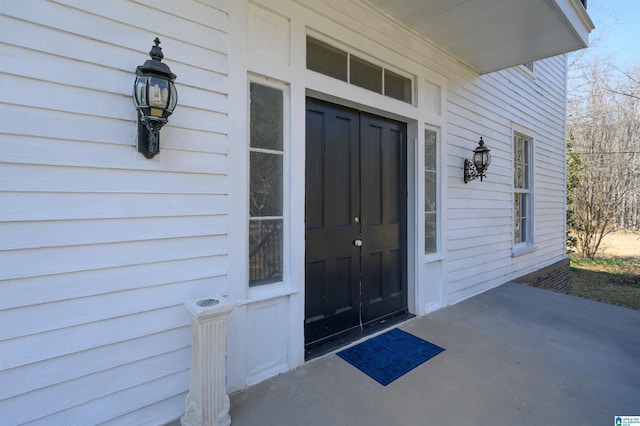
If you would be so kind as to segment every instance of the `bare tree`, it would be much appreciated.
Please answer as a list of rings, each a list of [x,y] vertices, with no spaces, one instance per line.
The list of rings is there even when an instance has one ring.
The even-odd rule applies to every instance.
[[[568,122],[569,136],[567,165],[568,177],[568,226],[575,240],[578,253],[583,256],[593,258],[597,253],[604,236],[617,228],[637,228],[640,217],[638,203],[640,199],[640,83],[640,70],[636,68],[621,72],[614,67],[596,59],[575,64],[568,105]]]

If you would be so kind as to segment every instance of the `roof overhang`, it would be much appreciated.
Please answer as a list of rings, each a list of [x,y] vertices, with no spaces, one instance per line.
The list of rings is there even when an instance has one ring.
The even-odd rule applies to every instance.
[[[588,47],[588,36],[594,25],[580,0],[368,0],[372,5],[402,24],[483,74]]]

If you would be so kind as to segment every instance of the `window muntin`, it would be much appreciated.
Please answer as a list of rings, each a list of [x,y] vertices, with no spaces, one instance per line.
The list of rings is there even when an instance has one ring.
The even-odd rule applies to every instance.
[[[425,191],[424,195],[425,199],[425,254],[431,254],[437,252],[437,240],[438,236],[437,227],[438,220],[437,209],[438,205],[437,174],[437,138],[438,134],[435,130],[429,129],[425,129]]]
[[[284,90],[254,82],[250,82],[250,119],[249,176],[249,287],[283,281],[283,247],[284,243],[283,232],[284,222],[283,205],[284,183],[283,173],[284,159]]]
[[[334,47],[311,37],[307,37],[307,69],[335,78],[407,103],[412,103],[412,87],[413,80]]]
[[[514,159],[513,163],[514,171],[514,245],[528,245],[532,244],[531,226],[532,214],[531,191],[531,160],[532,139],[522,135],[514,134]]]

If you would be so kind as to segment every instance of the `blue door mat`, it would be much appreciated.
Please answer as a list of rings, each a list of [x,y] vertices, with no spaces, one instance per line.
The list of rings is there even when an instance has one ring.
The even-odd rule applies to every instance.
[[[381,384],[385,386],[427,361],[445,350],[440,347],[406,332],[396,328],[345,350],[338,352],[337,355],[363,372]]]

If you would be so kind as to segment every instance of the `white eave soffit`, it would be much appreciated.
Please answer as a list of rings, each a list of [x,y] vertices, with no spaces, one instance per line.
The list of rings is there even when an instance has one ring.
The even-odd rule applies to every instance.
[[[369,3],[404,26],[415,32],[483,74],[588,47],[588,37],[594,25],[580,0],[368,0]]]

